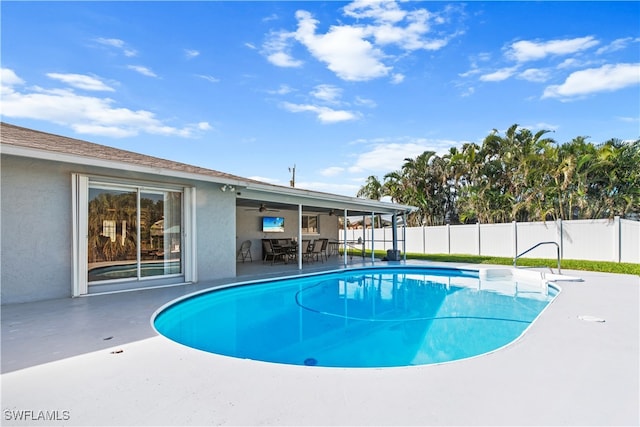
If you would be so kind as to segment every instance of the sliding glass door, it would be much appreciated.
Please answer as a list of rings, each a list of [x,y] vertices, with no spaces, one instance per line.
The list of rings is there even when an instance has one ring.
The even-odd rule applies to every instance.
[[[183,274],[182,233],[183,192],[165,189],[119,185],[105,183],[89,182],[88,191],[87,240],[87,283],[92,285],[119,280],[140,280],[153,277]]]

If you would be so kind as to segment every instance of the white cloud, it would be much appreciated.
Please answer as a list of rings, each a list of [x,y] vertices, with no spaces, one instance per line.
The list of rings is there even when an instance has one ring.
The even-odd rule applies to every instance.
[[[317,85],[311,93],[312,96],[323,101],[330,103],[336,103],[342,95],[342,89],[332,85],[326,84]]]
[[[207,75],[196,75],[199,77],[212,83],[217,83],[221,80],[213,76]]]
[[[393,68],[390,64],[399,57],[397,53],[385,52],[383,48],[394,46],[404,51],[425,50],[438,50],[445,46],[449,40],[460,33],[454,32],[433,38],[426,38],[432,31],[432,24],[446,23],[446,19],[425,9],[412,8],[408,11],[402,10],[396,1],[356,0],[343,8],[344,17],[356,19],[356,23],[351,25],[342,23],[331,25],[325,33],[318,32],[319,21],[306,11],[300,10],[296,12],[297,28],[294,32],[274,32],[269,35],[263,47],[263,52],[269,61],[278,66],[302,66],[301,61],[294,59],[291,54],[292,44],[295,40],[303,45],[314,58],[323,63],[341,79],[349,81],[366,81],[387,76],[392,72]],[[392,83],[400,83],[405,76],[396,73],[392,78]],[[445,13],[450,13],[454,8],[445,8]]]
[[[95,40],[101,44],[108,46],[114,47],[119,49],[123,49],[125,42],[119,39],[109,38],[99,38]]]
[[[518,77],[525,80],[535,82],[546,82],[549,78],[549,71],[542,69],[531,68],[524,71],[519,74]]]
[[[467,71],[463,73],[459,73],[458,75],[463,78],[470,77],[477,74],[482,74],[483,72],[482,70],[474,65],[472,65],[472,68]]]
[[[388,75],[391,68],[382,63],[383,52],[365,39],[365,30],[359,27],[345,26],[332,26],[326,34],[316,34],[317,20],[313,19],[310,13],[303,11],[299,11],[295,14],[298,21],[298,29],[296,33],[296,39],[306,46],[315,58],[327,64],[328,68],[341,78],[348,81],[364,81]]]
[[[377,1],[357,0],[344,8],[345,15],[360,19],[372,19],[375,24],[364,27],[374,38],[376,43],[383,46],[393,44],[409,51],[421,49],[430,50],[437,50],[445,46],[448,42],[448,37],[437,39],[427,39],[423,37],[431,31],[430,21],[437,23],[445,22],[442,18],[424,9],[414,9],[408,12],[400,9],[395,1]],[[401,21],[406,21],[404,27]]]
[[[359,19],[372,19],[378,23],[396,23],[402,21],[405,17],[407,13],[399,8],[395,1],[369,0],[356,0],[344,7],[344,15]]]
[[[302,66],[303,62],[292,57],[290,53],[294,37],[293,33],[282,31],[270,33],[266,41],[263,46],[263,52],[266,56],[268,61],[277,66],[282,67],[296,68]]]
[[[283,52],[276,52],[267,56],[268,61],[277,66],[283,67],[296,68],[302,66],[303,62],[299,60],[296,60],[287,53]]]
[[[358,153],[355,161],[352,166],[348,167],[348,172],[369,175],[373,175],[392,172],[401,168],[406,158],[414,158],[426,151],[435,151],[438,155],[442,155],[451,147],[459,144],[453,141],[417,139],[410,139],[406,142],[392,142],[384,140],[376,140],[371,148],[367,151]],[[357,145],[362,148],[362,143]]]
[[[515,67],[508,67],[510,68],[505,68],[495,71],[491,73],[480,76],[480,80],[490,82],[501,81],[505,80],[509,78],[516,72],[517,68]]]
[[[296,181],[296,188],[306,189],[309,190],[334,194],[338,194],[346,196],[354,197],[357,193],[361,186],[361,185],[350,184],[340,183],[322,182],[314,181]]]
[[[491,53],[482,52],[469,57],[470,65],[470,69],[463,73],[457,74],[461,77],[469,77],[478,74],[482,74],[483,72],[479,65],[480,62],[485,63],[489,62],[491,59]]]
[[[542,98],[568,98],[588,95],[592,93],[618,90],[627,87],[640,84],[640,63],[631,64],[625,63],[620,64],[608,64],[598,68],[593,68],[577,71],[569,75],[563,84],[548,86],[544,91]]]
[[[391,83],[394,84],[399,84],[403,82],[405,78],[405,75],[400,73],[396,73],[392,75],[391,79]]]
[[[357,105],[364,106],[371,108],[373,108],[377,106],[376,102],[373,100],[364,98],[357,96],[355,100],[355,104]]]
[[[137,52],[134,49],[127,47],[126,43],[122,40],[113,38],[96,38],[95,41],[105,46],[115,48],[119,50],[127,57],[132,57],[137,56]]]
[[[47,73],[48,77],[65,83],[73,87],[90,91],[109,91],[113,93],[114,89],[108,86],[98,79],[94,77],[80,74],[71,74]]]
[[[0,75],[0,83],[3,87],[6,86],[10,86],[21,85],[25,83],[21,78],[17,76],[13,70],[6,68],[2,68]]]
[[[346,170],[342,167],[334,166],[333,167],[329,167],[324,169],[319,172],[323,176],[336,176],[340,174]]]
[[[617,117],[617,119],[623,122],[630,123],[636,123],[640,122],[640,117]]]
[[[326,124],[356,120],[360,118],[359,114],[355,112],[344,110],[335,110],[327,107],[307,104],[296,104],[285,102],[282,107],[291,112],[297,113],[298,112],[310,112],[315,113],[319,121]]]
[[[213,129],[211,125],[207,122],[200,122],[194,125],[197,129],[205,131],[207,130],[211,130]]]
[[[184,52],[187,59],[191,59],[196,57],[200,55],[200,52],[196,50],[189,49],[185,49]]]
[[[467,97],[473,95],[475,92],[475,88],[470,86],[465,88],[464,89],[461,93],[461,97]]]
[[[542,122],[540,122],[534,125],[521,125],[520,127],[527,129],[533,132],[537,132],[541,130],[546,130],[555,132],[555,131],[559,129],[559,125],[553,125],[548,123]],[[546,137],[550,137],[547,133]]]
[[[283,84],[277,89],[275,90],[269,90],[266,92],[272,94],[277,95],[285,95],[294,91],[293,90],[289,85]]]
[[[143,75],[150,77],[157,77],[157,75],[147,67],[136,65],[130,65],[126,67],[131,70],[135,71]]]
[[[187,125],[181,128],[166,125],[151,112],[144,110],[131,110],[127,108],[118,107],[116,101],[110,98],[102,98],[80,95],[68,88],[47,89],[36,87],[21,91],[15,88],[24,82],[12,72],[3,70],[2,75],[16,76],[9,80],[2,80],[2,113],[4,117],[24,118],[49,121],[68,127],[81,134],[88,134],[115,137],[129,137],[144,133],[167,136],[186,137],[193,137],[199,132],[211,129],[209,124],[205,122]]]
[[[581,66],[581,61],[575,58],[567,58],[556,67],[560,69],[571,68],[576,68]]]
[[[551,55],[567,55],[583,51],[599,44],[599,42],[592,36],[570,39],[552,40],[544,42],[529,41],[525,40],[515,42],[507,49],[506,56],[518,62],[523,62],[539,60]]]
[[[630,43],[640,41],[640,38],[625,37],[627,38],[620,38],[615,40],[609,44],[598,49],[596,52],[598,55],[617,51],[625,49]]]
[[[263,22],[267,22],[272,21],[279,19],[278,15],[274,13],[270,15],[263,18],[262,19]]]

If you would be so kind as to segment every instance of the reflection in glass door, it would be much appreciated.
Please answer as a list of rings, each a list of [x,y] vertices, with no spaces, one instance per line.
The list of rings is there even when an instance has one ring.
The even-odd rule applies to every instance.
[[[90,184],[88,202],[88,284],[95,284],[100,282],[124,279],[140,279],[146,277],[163,276],[182,273],[181,235],[182,207],[182,192],[143,189],[131,187]]]
[[[140,216],[141,242],[140,246],[141,266],[140,276],[145,277],[181,273],[181,213],[182,205],[180,192],[153,192],[143,191],[140,200],[141,205]]]

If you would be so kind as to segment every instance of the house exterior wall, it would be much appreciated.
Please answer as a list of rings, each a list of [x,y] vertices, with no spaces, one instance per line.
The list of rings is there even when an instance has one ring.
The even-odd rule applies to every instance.
[[[198,269],[198,282],[232,277],[236,276],[235,246],[236,225],[235,204],[235,197],[233,193],[224,193],[219,190],[220,184],[202,183],[195,183],[196,193],[196,253]]]
[[[1,163],[0,220],[1,230],[0,243],[1,269],[0,273],[1,303],[6,304],[70,297],[72,293],[73,256],[72,251],[73,222],[72,213],[72,173],[91,174],[129,180],[134,183],[139,180],[166,183],[164,177],[111,169],[2,155]],[[219,185],[206,182],[172,179],[168,184],[188,186],[196,188],[196,202],[195,211],[196,231],[195,250],[198,282],[236,276],[235,252],[231,249],[235,244],[235,195],[219,192]]]
[[[1,298],[2,304],[67,297],[71,297],[72,269],[72,229],[71,184],[70,172],[68,168],[50,162],[7,156],[3,155],[1,165],[1,189],[0,193],[1,223]]]

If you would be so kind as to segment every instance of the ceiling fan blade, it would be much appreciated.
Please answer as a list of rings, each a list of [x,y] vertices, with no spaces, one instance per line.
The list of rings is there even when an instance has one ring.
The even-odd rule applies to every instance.
[[[280,212],[278,211],[280,210],[267,208],[265,204],[261,204],[259,208],[249,208],[245,209],[245,211],[249,211],[268,212]]]

